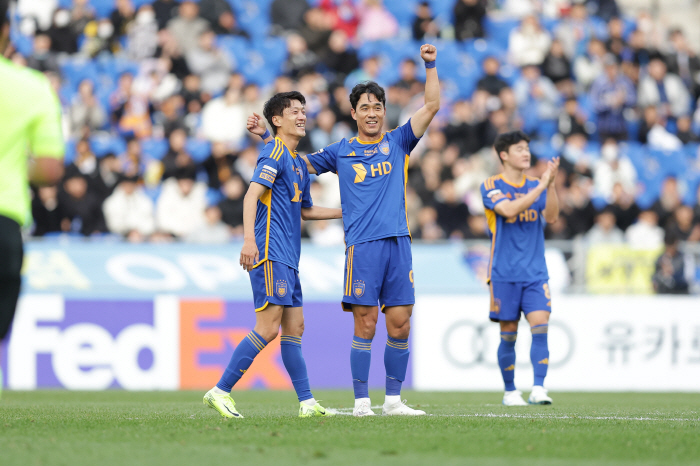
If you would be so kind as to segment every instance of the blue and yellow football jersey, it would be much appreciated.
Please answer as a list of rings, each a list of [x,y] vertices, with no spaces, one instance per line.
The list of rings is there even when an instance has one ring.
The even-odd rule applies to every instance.
[[[413,133],[409,119],[407,123],[381,135],[377,141],[364,142],[357,138],[344,139],[308,156],[310,162],[319,174],[331,171],[338,174],[339,179],[345,239],[347,247],[360,243],[391,237],[410,236],[405,196],[409,155],[419,140]]]
[[[486,180],[480,187],[492,242],[489,269],[489,281],[510,282],[529,282],[549,279],[544,254],[544,230],[545,222],[541,214],[546,205],[546,189],[529,208],[513,218],[506,218],[496,213],[494,209],[495,205],[505,200],[514,200],[527,194],[539,184],[539,179],[525,176],[520,184],[514,185],[506,181],[502,175],[496,175]]]
[[[256,168],[251,181],[271,188],[258,200],[255,227],[255,236],[260,256],[255,268],[267,260],[279,262],[298,270],[301,240],[301,207],[307,208],[313,206],[309,191],[310,182],[309,175],[305,162],[286,146],[281,139],[276,138],[265,146],[258,158]]]

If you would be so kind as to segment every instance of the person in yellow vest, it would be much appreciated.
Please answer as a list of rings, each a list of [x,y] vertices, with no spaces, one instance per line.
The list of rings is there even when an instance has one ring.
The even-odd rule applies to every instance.
[[[30,209],[29,181],[37,185],[50,185],[59,182],[63,172],[64,141],[61,132],[61,111],[58,98],[53,91],[47,78],[39,72],[15,65],[3,56],[9,45],[10,21],[7,14],[10,0],[0,0],[0,128],[0,228],[0,342],[7,334],[14,315],[20,290],[23,253],[21,226],[28,220]],[[0,372],[0,391],[2,387],[2,376]]]

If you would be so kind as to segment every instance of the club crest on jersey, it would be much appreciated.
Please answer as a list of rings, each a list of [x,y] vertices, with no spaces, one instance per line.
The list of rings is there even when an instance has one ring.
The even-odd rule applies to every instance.
[[[378,147],[380,152],[385,155],[389,155],[390,149],[388,141],[385,140],[380,143]]]
[[[288,288],[286,280],[277,280],[275,283],[275,292],[278,297],[282,297],[286,296],[288,289]]]
[[[359,298],[363,296],[365,291],[365,282],[361,280],[356,280],[353,284],[353,293],[355,297]]]

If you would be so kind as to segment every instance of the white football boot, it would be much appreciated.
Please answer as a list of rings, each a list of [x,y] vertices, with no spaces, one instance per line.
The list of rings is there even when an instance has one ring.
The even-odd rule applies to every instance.
[[[518,390],[511,391],[505,391],[503,397],[502,404],[506,406],[527,406],[528,404],[522,397],[522,392]]]
[[[541,386],[533,386],[531,393],[529,397],[528,402],[530,404],[547,405],[552,404],[552,398],[548,396],[548,390]]]
[[[355,405],[353,411],[353,416],[358,417],[370,416],[374,416],[375,414],[371,409],[370,398],[360,398],[355,400]]]
[[[410,416],[423,415],[427,414],[424,411],[411,408],[406,405],[404,399],[403,401],[399,400],[400,401],[390,404],[384,403],[382,410],[382,415],[399,415]]]

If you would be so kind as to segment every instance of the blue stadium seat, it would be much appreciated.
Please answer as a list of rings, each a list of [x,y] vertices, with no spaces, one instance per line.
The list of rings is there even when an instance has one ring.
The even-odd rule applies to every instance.
[[[99,19],[104,18],[108,18],[111,13],[116,7],[114,0],[90,0],[90,5],[94,8],[96,17]]]
[[[207,206],[215,205],[219,203],[223,198],[224,197],[221,191],[217,189],[211,188],[210,187],[207,191],[206,196],[206,200]]]
[[[85,79],[89,79],[94,82],[95,78],[98,73],[98,69],[96,65],[93,61],[80,57],[76,57],[65,61],[61,66],[61,72],[65,81],[69,84],[74,91],[77,91],[79,83]]]
[[[493,18],[487,15],[484,19],[483,23],[486,35],[490,39],[494,41],[496,45],[506,50],[508,49],[509,36],[511,31],[518,26],[520,22],[518,19],[508,18]]]
[[[653,150],[653,149],[648,152],[650,157],[654,159],[658,164],[659,169],[658,174],[664,177],[671,176],[680,177],[684,176],[688,168],[685,155],[682,151],[667,151]]]
[[[67,139],[65,142],[65,150],[64,161],[65,165],[69,165],[71,163],[75,160],[76,152],[76,141],[73,139]]]
[[[405,26],[410,26],[415,15],[416,8],[419,2],[418,0],[384,0],[383,3],[385,7],[397,20],[400,25]]]
[[[92,136],[90,140],[90,146],[92,150],[98,158],[110,153],[114,153],[116,156],[126,151],[126,143],[122,137],[105,134],[97,134],[99,135]]]
[[[211,146],[210,142],[206,140],[196,139],[188,139],[185,147],[187,151],[195,162],[201,162],[207,158],[211,153]]]
[[[168,141],[164,139],[149,138],[141,140],[141,145],[142,153],[149,158],[161,160],[167,152],[169,147]]]
[[[157,202],[158,197],[159,197],[162,188],[160,184],[159,185],[152,187],[144,187],[144,192],[154,203]]]
[[[247,66],[248,60],[248,52],[250,48],[249,42],[246,38],[239,36],[224,35],[222,36],[218,36],[217,40],[218,46],[222,48],[233,60],[236,64],[236,68],[242,70]]]
[[[553,147],[549,141],[532,141],[530,144],[531,152],[539,159],[550,160],[559,155],[557,150]]]

